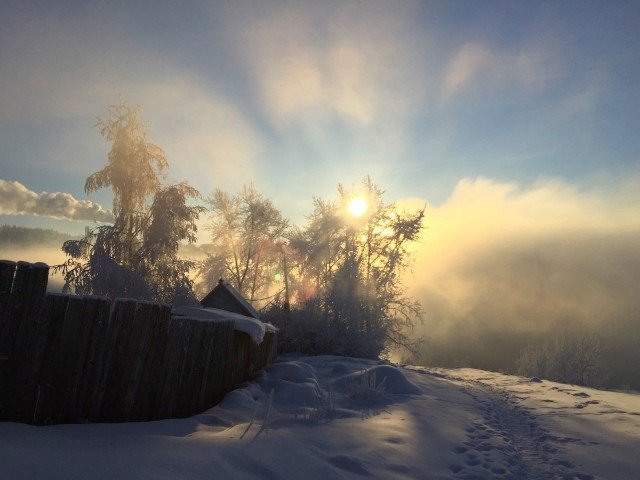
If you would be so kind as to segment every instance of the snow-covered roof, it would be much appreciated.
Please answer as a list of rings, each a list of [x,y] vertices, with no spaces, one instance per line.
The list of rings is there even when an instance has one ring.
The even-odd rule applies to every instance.
[[[245,299],[239,291],[234,288],[231,284],[227,283],[220,279],[220,280],[214,289],[202,299],[200,303],[206,308],[216,308],[206,304],[208,304],[221,290],[226,293],[245,315],[256,318],[259,318],[259,314],[256,309],[252,306],[250,302]]]

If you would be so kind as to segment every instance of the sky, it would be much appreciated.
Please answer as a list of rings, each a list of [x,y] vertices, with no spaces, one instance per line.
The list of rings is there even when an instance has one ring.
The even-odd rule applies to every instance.
[[[51,221],[52,212],[23,209],[24,215],[6,215],[15,212],[16,181],[33,194],[65,192],[78,201],[96,201],[84,209],[110,209],[111,195],[106,191],[87,197],[82,189],[87,176],[103,167],[109,147],[93,124],[120,95],[141,106],[152,140],[165,149],[170,165],[170,180],[186,180],[206,195],[217,187],[233,191],[252,181],[292,220],[299,223],[311,208],[312,196],[331,197],[338,183],[352,184],[368,174],[386,190],[388,199],[419,198],[436,207],[447,202],[461,180],[482,178],[529,187],[547,179],[564,181],[583,189],[615,185],[639,171],[640,75],[639,2],[182,2],[3,2],[0,10],[0,177],[3,181],[0,222],[49,226],[65,231],[81,231],[86,221]],[[52,216],[77,219],[64,210]]]
[[[415,262],[405,278],[408,294],[423,304],[426,320],[417,332],[443,345],[467,343],[466,353],[485,349],[487,356],[504,349],[501,333],[558,331],[566,326],[593,329],[624,339],[640,339],[640,157],[640,3],[579,1],[477,2],[256,2],[5,2],[0,3],[0,223],[46,227],[77,234],[95,220],[109,221],[112,196],[107,190],[88,196],[82,191],[86,177],[105,166],[109,145],[93,125],[121,95],[141,108],[152,141],[165,149],[170,166],[168,181],[187,181],[207,196],[217,187],[233,192],[252,182],[296,225],[312,210],[312,197],[333,198],[338,184],[352,185],[368,175],[386,191],[386,199],[412,209],[426,206],[425,233],[413,251]],[[61,251],[0,252],[6,258],[61,262]]]

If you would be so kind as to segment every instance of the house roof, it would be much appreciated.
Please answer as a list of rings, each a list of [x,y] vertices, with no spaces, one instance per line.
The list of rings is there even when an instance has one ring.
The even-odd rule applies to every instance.
[[[206,304],[208,299],[217,293],[221,290],[227,293],[246,315],[257,319],[259,318],[259,314],[255,308],[241,295],[239,291],[234,288],[231,284],[227,283],[222,279],[220,279],[217,286],[199,302],[203,305]]]

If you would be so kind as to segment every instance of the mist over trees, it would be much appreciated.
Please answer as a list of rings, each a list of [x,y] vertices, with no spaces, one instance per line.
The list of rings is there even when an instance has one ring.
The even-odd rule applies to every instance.
[[[536,376],[559,382],[596,387],[602,385],[605,379],[603,370],[601,342],[597,336],[584,333],[572,336],[564,335],[544,343],[532,344],[523,349],[521,354],[515,364],[515,370],[520,375],[532,377]]]
[[[420,305],[405,296],[399,277],[410,264],[408,246],[417,240],[423,224],[424,210],[410,213],[403,212],[394,204],[384,202],[384,191],[367,177],[360,184],[348,189],[339,184],[337,200],[314,199],[314,208],[303,227],[291,226],[274,205],[253,187],[249,186],[233,195],[218,189],[207,200],[209,214],[210,252],[199,271],[197,290],[202,297],[221,277],[230,282],[254,304],[263,306],[264,318],[280,327],[280,350],[307,353],[329,353],[370,357],[377,357],[395,346],[409,347],[415,343],[408,335],[410,327],[421,318]],[[350,202],[355,199],[363,204],[365,210],[359,216],[349,211]]]
[[[74,235],[61,232],[51,229],[47,229],[17,226],[4,224],[0,226],[0,247],[7,248],[14,248],[19,246],[23,248],[38,247],[58,247],[66,240],[74,237]]]
[[[253,186],[246,186],[235,195],[217,188],[200,206],[201,194],[185,182],[163,186],[169,164],[162,149],[148,140],[148,130],[140,118],[140,109],[121,102],[108,108],[107,116],[98,120],[99,133],[112,144],[105,167],[87,178],[85,189],[87,194],[106,187],[113,191],[114,225],[101,225],[89,230],[82,238],[65,241],[62,248],[69,258],[56,268],[64,277],[64,290],[82,294],[137,297],[181,304],[194,304],[222,278],[234,285],[252,303],[263,306],[264,317],[281,327],[281,350],[308,353],[330,353],[374,358],[384,354],[394,347],[410,348],[416,343],[407,334],[422,314],[419,304],[405,295],[399,276],[410,264],[409,245],[418,240],[423,225],[424,211],[407,212],[384,200],[384,191],[367,177],[361,183],[350,188],[339,185],[336,200],[314,199],[314,208],[303,227],[293,227],[277,208]],[[209,212],[206,228],[210,239],[205,260],[199,261],[179,257],[180,244],[197,242],[196,222],[205,211]]]
[[[639,330],[635,318],[624,319],[611,326],[585,324],[565,318],[534,330],[510,329],[510,316],[496,317],[496,312],[511,311],[504,305],[509,295],[497,302],[469,312],[457,319],[456,328],[438,328],[438,298],[430,302],[425,342],[411,330],[423,317],[422,307],[405,292],[412,259],[412,245],[419,241],[425,222],[425,208],[407,211],[385,200],[383,190],[368,177],[350,188],[339,184],[335,199],[313,199],[313,209],[302,225],[293,226],[270,200],[250,184],[234,194],[217,188],[206,200],[188,183],[163,184],[169,165],[161,148],[148,140],[147,128],[140,119],[140,109],[120,101],[98,124],[102,136],[112,144],[105,168],[89,176],[84,189],[89,193],[106,187],[113,191],[114,225],[98,225],[81,238],[68,240],[62,245],[68,259],[56,268],[64,277],[64,290],[84,294],[136,297],[180,304],[194,304],[213,288],[221,277],[232,284],[262,312],[262,318],[279,326],[279,349],[284,352],[345,355],[374,358],[396,350],[412,353],[406,359],[412,363],[453,367],[468,366],[588,385],[640,385],[637,367]],[[491,270],[498,280],[511,277],[499,269],[501,262],[492,257]],[[187,259],[178,252],[187,245],[205,259]],[[505,282],[474,282],[482,288],[504,290]],[[23,238],[23,232],[7,227],[0,231],[6,238]],[[195,223],[207,211],[206,234],[199,234]],[[540,277],[523,277],[519,268],[516,279],[538,285]],[[502,250],[501,263],[519,265],[506,259]],[[463,272],[466,278],[474,278],[472,270]]]

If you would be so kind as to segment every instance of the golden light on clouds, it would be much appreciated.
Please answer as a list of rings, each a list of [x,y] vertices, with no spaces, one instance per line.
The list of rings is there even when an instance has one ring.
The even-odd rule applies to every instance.
[[[529,187],[482,178],[461,180],[447,201],[440,206],[428,206],[422,240],[410,248],[416,261],[405,275],[408,293],[418,299],[429,314],[428,333],[431,337],[457,333],[463,324],[470,333],[489,328],[523,331],[540,331],[561,326],[570,319],[592,325],[613,322],[620,318],[633,318],[638,308],[635,272],[640,261],[640,188],[640,177],[635,176],[609,187],[582,189],[560,180],[541,181]],[[400,201],[400,206],[408,210],[424,205],[424,199],[411,198]]]
[[[367,204],[364,198],[360,197],[352,198],[349,203],[348,208],[349,213],[355,217],[360,217],[366,212],[367,208]]]

